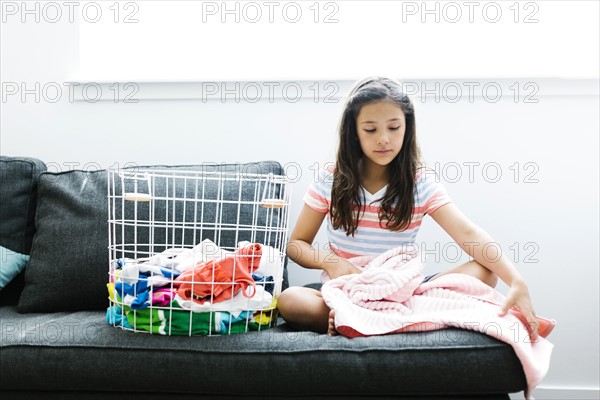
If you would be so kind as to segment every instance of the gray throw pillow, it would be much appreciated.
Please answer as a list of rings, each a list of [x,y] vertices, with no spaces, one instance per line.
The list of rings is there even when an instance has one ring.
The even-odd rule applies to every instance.
[[[108,229],[107,170],[97,171],[72,171],[60,173],[45,173],[40,177],[36,221],[37,232],[34,239],[29,263],[26,269],[25,284],[18,306],[19,312],[49,312],[100,309],[107,307],[108,303],[106,286],[109,268]],[[174,170],[196,170],[243,171],[247,172],[282,174],[281,164],[275,162],[262,162],[247,164],[226,164],[205,166],[156,166],[134,167],[140,171],[151,169]],[[152,232],[153,244],[152,252],[161,252],[173,242],[190,246],[194,244],[190,235],[182,242],[179,237],[172,238],[172,231],[157,228]],[[235,246],[235,240],[249,240],[243,233],[206,231],[194,240],[199,241],[205,238],[213,239],[219,233],[220,246]],[[216,190],[226,190],[220,195],[224,198],[250,195],[243,187],[240,194],[237,184],[229,189],[223,186],[205,187],[205,198],[212,196]],[[153,190],[155,196],[163,196],[168,193],[168,181],[159,180]],[[139,229],[137,233],[137,244],[150,243],[150,230]],[[229,211],[225,209],[217,216],[224,221],[237,217],[237,209]],[[150,215],[142,212],[143,206],[141,202],[137,212],[137,219]],[[166,211],[158,205],[153,211],[157,217]],[[287,271],[284,270],[283,288],[287,287]],[[133,238],[115,238],[121,242],[132,242]],[[126,218],[133,218],[126,209]],[[208,211],[203,218],[210,218]],[[183,203],[186,208],[192,203]],[[242,209],[243,219],[247,217]],[[195,214],[187,211],[187,216]]]

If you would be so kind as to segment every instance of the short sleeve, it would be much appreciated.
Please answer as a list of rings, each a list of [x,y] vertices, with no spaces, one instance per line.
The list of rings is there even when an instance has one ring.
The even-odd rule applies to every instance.
[[[333,181],[333,172],[332,168],[324,168],[319,171],[316,177],[309,186],[303,198],[304,202],[311,208],[319,212],[327,213],[329,210],[331,199],[331,189]]]
[[[418,205],[424,214],[431,214],[440,207],[453,201],[452,200],[440,180],[439,176],[431,169],[423,169],[418,170],[416,181],[417,199]]]

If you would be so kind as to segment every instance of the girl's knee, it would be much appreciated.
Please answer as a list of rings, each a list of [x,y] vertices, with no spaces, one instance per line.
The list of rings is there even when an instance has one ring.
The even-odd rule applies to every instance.
[[[277,299],[277,307],[282,316],[286,314],[291,306],[295,303],[294,297],[297,299],[297,293],[296,287],[290,287],[281,293]]]
[[[493,288],[495,288],[498,282],[498,278],[497,275],[490,271],[491,276],[486,283],[487,284]]]
[[[316,332],[323,333],[327,331],[329,310],[322,298],[319,291],[312,289],[301,287],[290,287],[281,293],[277,301],[277,307],[281,316],[292,326],[298,329],[306,329]]]
[[[285,318],[289,315],[295,312],[304,305],[307,301],[309,297],[314,296],[307,288],[301,287],[289,287],[281,293],[277,300],[277,307],[281,315]]]
[[[473,260],[469,263],[473,263],[476,270],[474,276],[476,277],[484,283],[493,288],[495,288],[498,282],[498,278],[497,275],[487,268],[477,262]]]
[[[474,260],[472,260],[459,266],[447,271],[444,273],[437,274],[432,280],[442,275],[450,273],[460,273],[469,275],[474,277],[491,287],[494,288],[496,287],[498,281],[498,277],[490,270],[485,267]]]

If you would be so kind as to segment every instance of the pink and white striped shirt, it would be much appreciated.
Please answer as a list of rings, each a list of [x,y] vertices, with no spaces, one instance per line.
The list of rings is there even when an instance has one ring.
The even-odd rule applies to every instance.
[[[327,229],[329,245],[333,252],[342,257],[347,258],[359,256],[376,256],[392,248],[404,245],[409,246],[416,243],[416,237],[425,214],[430,214],[443,205],[452,201],[441,183],[436,181],[435,175],[432,170],[419,169],[416,176],[414,195],[415,205],[411,222],[408,228],[402,231],[392,231],[385,228],[387,220],[379,221],[378,215],[381,205],[381,200],[385,194],[387,185],[373,195],[362,187],[364,213],[353,236],[347,236],[343,229],[334,230],[331,224],[330,213],[334,166],[329,166],[319,171],[317,180],[310,185],[304,196],[304,200],[307,205],[318,212],[327,213]]]

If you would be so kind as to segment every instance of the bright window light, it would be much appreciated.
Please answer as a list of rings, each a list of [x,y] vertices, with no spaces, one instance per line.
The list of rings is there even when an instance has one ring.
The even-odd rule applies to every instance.
[[[501,78],[524,77],[593,78],[599,77],[599,2],[593,1],[310,1],[217,1],[213,2],[169,1],[96,2],[102,10],[102,18],[96,21],[93,6],[80,16],[80,79],[156,81],[355,79],[362,76],[378,74],[409,78]]]

